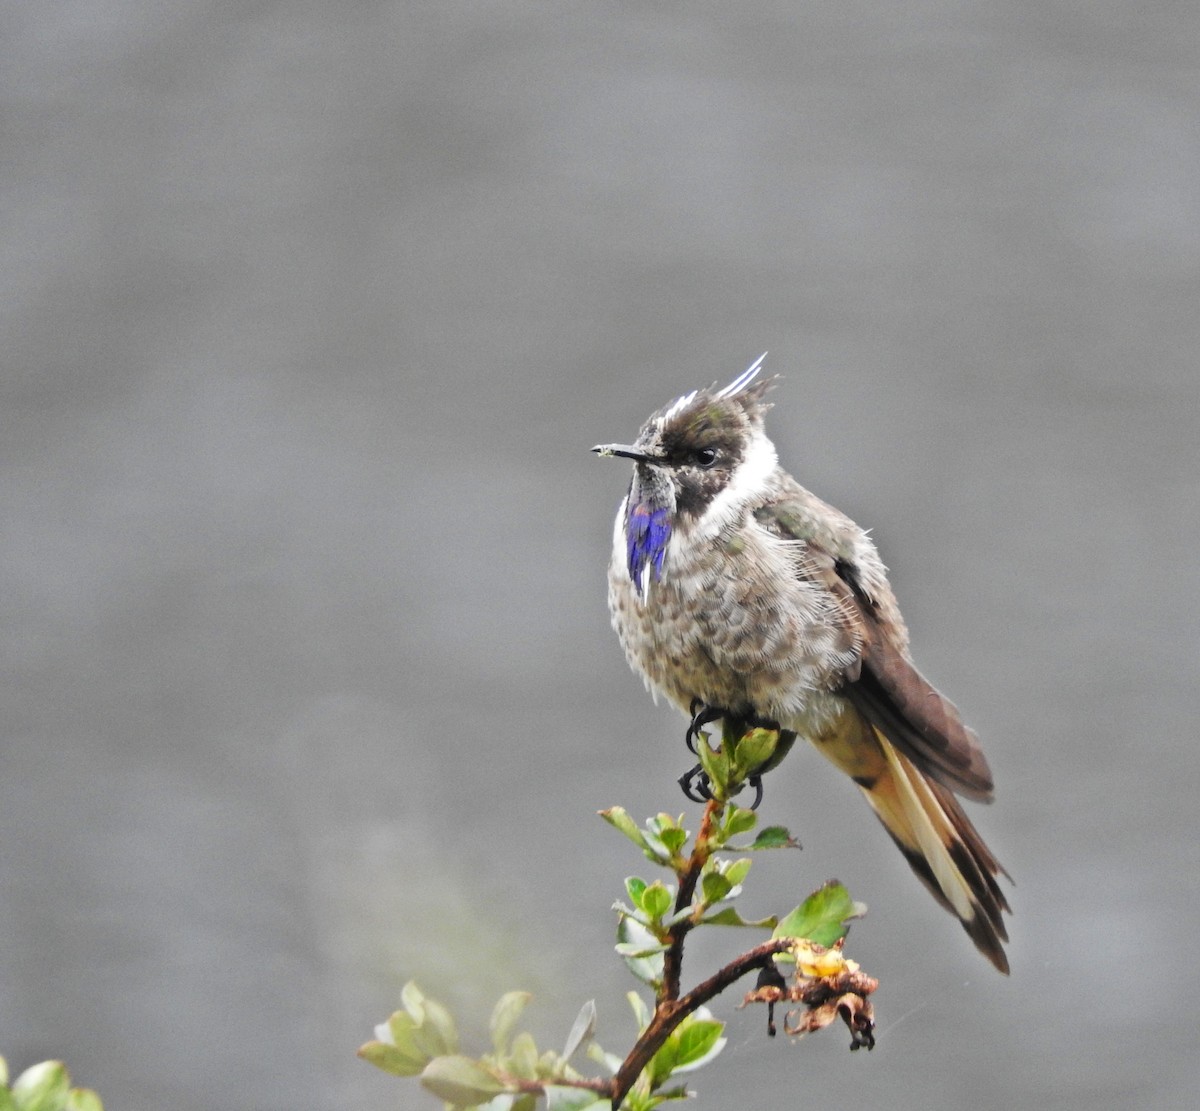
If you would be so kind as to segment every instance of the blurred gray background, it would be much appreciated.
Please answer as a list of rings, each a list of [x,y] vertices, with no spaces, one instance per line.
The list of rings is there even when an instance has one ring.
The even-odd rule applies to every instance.
[[[851,937],[853,953],[880,978],[878,1049],[851,1057],[840,1028],[793,1047],[723,998],[731,1042],[722,1061],[693,1078],[706,1107],[814,1106],[828,1098],[900,1109],[1191,1108],[1200,1087],[1195,1025],[1199,759],[1196,752],[1200,514],[1200,11],[1171,0],[659,3],[142,3],[5,4],[2,19],[3,685],[0,767],[0,1050],[15,1068],[57,1055],[114,1110],[436,1107],[414,1084],[380,1075],[353,1055],[411,978],[452,1004],[476,1041],[501,991],[532,988],[531,1029],[553,1046],[586,998],[596,997],[605,1047],[630,1044],[629,978],[609,947],[622,877],[649,867],[594,811],[619,802],[636,815],[682,810],[683,720],[642,693],[607,626],[603,567],[628,468],[587,454],[596,441],[630,438],[649,411],[692,387],[733,377],[764,349],[783,382],[768,427],[800,480],[873,529],[912,627],[917,659],[983,735],[999,783],[996,806],[972,814],[1015,878],[1011,980],[996,976],[916,883],[851,786],[804,750],[769,780],[764,817],[791,826],[806,850],[756,862],[746,913],[784,910],[832,874],[872,907]],[[722,932],[688,949],[694,979],[748,939]]]

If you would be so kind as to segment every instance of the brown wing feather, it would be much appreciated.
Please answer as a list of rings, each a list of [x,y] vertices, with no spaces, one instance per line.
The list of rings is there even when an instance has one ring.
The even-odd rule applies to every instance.
[[[993,788],[992,775],[975,734],[964,725],[956,707],[922,677],[905,654],[903,623],[888,590],[886,599],[872,596],[860,580],[857,568],[842,554],[852,548],[836,530],[855,530],[854,524],[807,492],[795,487],[790,500],[766,505],[756,511],[757,520],[780,536],[804,543],[804,573],[820,580],[838,600],[843,622],[862,644],[861,660],[847,672],[840,692],[924,773],[956,792],[977,801],[990,801]],[[821,505],[824,513],[818,517],[807,502]]]
[[[848,674],[840,693],[847,698],[926,775],[961,795],[977,801],[992,801],[993,777],[975,733],[964,724],[955,705],[925,680],[895,641],[880,615],[880,607],[864,591],[851,564],[844,560],[831,560],[825,575],[827,585],[842,597],[844,607],[851,606],[862,630],[863,650],[858,674]]]
[[[955,792],[978,801],[992,801],[993,778],[975,733],[965,726],[956,707],[929,684],[902,654],[876,635],[867,638],[858,679],[848,683],[838,692],[848,699],[924,773]]]
[[[845,671],[838,691],[853,707],[824,735],[810,739],[823,754],[855,780],[910,865],[941,904],[957,916],[980,951],[1003,973],[1009,970],[1002,944],[1008,939],[1002,915],[1011,911],[996,876],[1008,876],[964,813],[953,793],[990,802],[993,786],[991,773],[974,733],[964,725],[956,707],[921,676],[907,656],[907,632],[880,567],[869,590],[853,561],[854,545],[843,535],[856,526],[831,509],[818,522],[796,498],[814,500],[810,494],[793,492],[792,500],[761,507],[755,514],[760,522],[781,537],[805,543],[802,573],[822,583],[838,601],[840,621],[861,647],[860,659]]]

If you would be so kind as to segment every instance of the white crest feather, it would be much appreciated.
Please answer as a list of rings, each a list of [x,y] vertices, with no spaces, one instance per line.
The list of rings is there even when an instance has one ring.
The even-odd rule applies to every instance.
[[[722,399],[734,396],[750,384],[758,374],[768,353],[764,352],[751,366],[728,385],[718,392],[715,396]]]
[[[663,414],[663,420],[666,421],[671,419],[688,406],[695,398],[698,392],[696,389],[691,392],[676,399]]]

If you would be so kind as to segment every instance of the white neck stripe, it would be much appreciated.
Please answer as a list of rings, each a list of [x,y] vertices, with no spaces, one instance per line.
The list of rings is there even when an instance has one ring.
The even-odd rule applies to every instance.
[[[710,539],[716,536],[736,515],[746,501],[762,492],[778,463],[777,454],[772,443],[760,429],[754,428],[751,434],[744,457],[732,474],[728,483],[714,498],[697,523],[697,537]]]

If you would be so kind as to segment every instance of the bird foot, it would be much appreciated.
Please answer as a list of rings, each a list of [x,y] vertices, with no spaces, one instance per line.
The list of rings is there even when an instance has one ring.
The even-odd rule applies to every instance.
[[[702,804],[708,802],[711,798],[711,786],[709,778],[703,771],[701,765],[697,764],[679,777],[678,782],[684,794],[690,801]]]
[[[680,776],[678,782],[685,796],[691,801],[702,804],[706,803],[712,799],[711,782],[699,763]],[[757,774],[746,779],[746,784],[754,789],[755,797],[748,809],[756,810],[761,803],[764,796],[762,777]],[[739,794],[741,788],[733,794]]]
[[[696,743],[704,727],[718,720],[724,720],[726,728],[725,732],[740,736],[753,729],[763,729],[780,733],[785,732],[778,721],[754,714],[732,714],[727,709],[706,704],[698,697],[692,699],[689,708],[691,719],[685,735],[685,742],[688,748],[693,754],[697,753]]]

